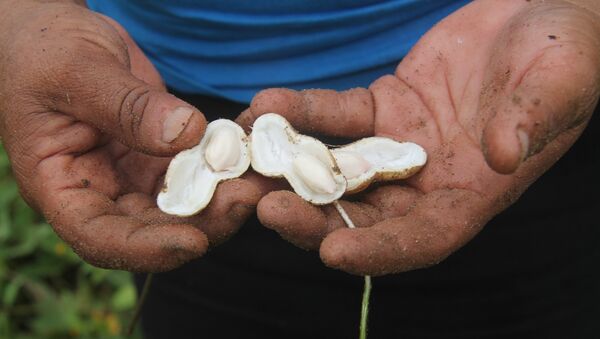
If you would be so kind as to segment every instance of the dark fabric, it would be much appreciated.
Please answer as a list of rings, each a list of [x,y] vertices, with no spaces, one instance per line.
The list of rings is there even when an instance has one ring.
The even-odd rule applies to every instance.
[[[474,240],[440,264],[432,268],[373,279],[369,338],[436,339],[489,339],[496,338],[563,339],[567,338],[592,339],[600,337],[600,230],[595,214],[600,210],[599,186],[594,177],[600,170],[599,152],[594,142],[598,135],[600,113],[598,109],[591,123],[573,148],[525,193],[517,203],[490,222]],[[316,253],[300,250],[283,240],[274,232],[261,227],[253,218],[237,235],[202,258],[173,271],[156,276],[143,313],[142,324],[148,339],[197,338],[357,338],[359,311],[362,288],[362,278],[325,268]],[[206,113],[210,120],[223,116],[233,118],[245,107],[204,97],[183,96]],[[143,276],[136,276],[137,283],[141,285]]]

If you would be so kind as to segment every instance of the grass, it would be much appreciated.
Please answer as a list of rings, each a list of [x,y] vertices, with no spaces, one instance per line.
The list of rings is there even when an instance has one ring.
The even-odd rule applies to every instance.
[[[126,323],[130,320],[136,300],[136,293],[131,274],[127,272],[99,269],[83,262],[54,232],[41,216],[28,207],[19,195],[17,186],[11,174],[9,161],[0,143],[0,339],[109,338],[125,338]],[[142,338],[138,330],[132,338]]]

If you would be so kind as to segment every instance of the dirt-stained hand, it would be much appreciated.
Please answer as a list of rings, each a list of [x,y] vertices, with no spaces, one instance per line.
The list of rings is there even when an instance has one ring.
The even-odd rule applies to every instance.
[[[314,207],[287,190],[269,193],[258,204],[258,215],[264,225],[277,231],[284,238],[301,247],[320,250],[321,258],[328,266],[356,274],[380,275],[425,267],[438,263],[473,238],[491,218],[514,202],[534,181],[566,152],[584,129],[597,102],[600,89],[600,17],[564,1],[480,0],[470,4],[448,17],[428,32],[398,66],[395,73],[378,79],[367,89],[354,89],[339,93],[327,90],[310,90],[299,92],[283,89],[264,90],[255,97],[250,108],[237,119],[241,123],[249,126],[256,117],[267,112],[277,112],[288,118],[302,132],[356,138],[377,135],[420,144],[428,151],[429,161],[421,173],[405,182],[382,186],[360,196],[357,202],[341,202],[360,229],[347,229],[332,206]]]
[[[22,194],[29,204],[41,211],[57,232],[85,260],[101,267],[143,271],[164,271],[175,267],[204,253],[210,245],[216,244],[235,232],[252,212],[260,197],[258,188],[246,179],[233,180],[219,186],[211,204],[201,215],[190,218],[176,218],[160,213],[154,199],[171,156],[198,143],[204,132],[206,121],[200,111],[166,92],[159,74],[121,26],[110,19],[94,13],[69,1],[41,1],[20,0],[0,2],[0,132]]]

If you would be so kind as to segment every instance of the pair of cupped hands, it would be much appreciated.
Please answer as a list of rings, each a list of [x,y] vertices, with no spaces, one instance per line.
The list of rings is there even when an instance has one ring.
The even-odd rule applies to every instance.
[[[313,206],[289,191],[280,189],[279,183],[252,173],[220,184],[209,206],[200,215],[184,218],[163,214],[154,201],[172,155],[198,144],[207,124],[200,110],[167,93],[158,72],[122,27],[112,20],[69,2],[14,1],[0,16],[0,131],[24,199],[43,214],[59,235],[85,260],[101,267],[139,271],[166,271],[197,257],[234,234],[255,211],[262,223],[299,247],[319,251],[325,265],[355,274],[379,275],[426,267],[442,260],[474,237],[492,217],[510,205],[575,142],[589,120],[600,93],[600,17],[591,11],[564,1],[478,0],[449,16],[428,32],[397,67],[395,73],[377,79],[368,87],[344,91],[268,89],[257,94],[249,107],[236,120],[247,129],[259,115],[273,111],[285,116],[300,132],[355,139],[374,135],[418,143],[428,152],[428,163],[419,174],[405,181],[385,184],[341,203],[359,228],[348,229],[332,206]]]

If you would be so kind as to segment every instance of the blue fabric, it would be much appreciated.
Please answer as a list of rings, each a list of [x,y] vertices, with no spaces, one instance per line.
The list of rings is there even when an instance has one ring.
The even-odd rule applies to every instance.
[[[89,7],[115,19],[124,26],[147,54],[164,78],[168,86],[183,92],[212,95],[247,103],[257,91],[269,87],[346,89],[358,86],[365,86],[381,75],[392,72],[395,66],[422,34],[447,15],[470,1],[466,0],[340,0],[318,1],[296,0],[195,0],[88,0]]]

